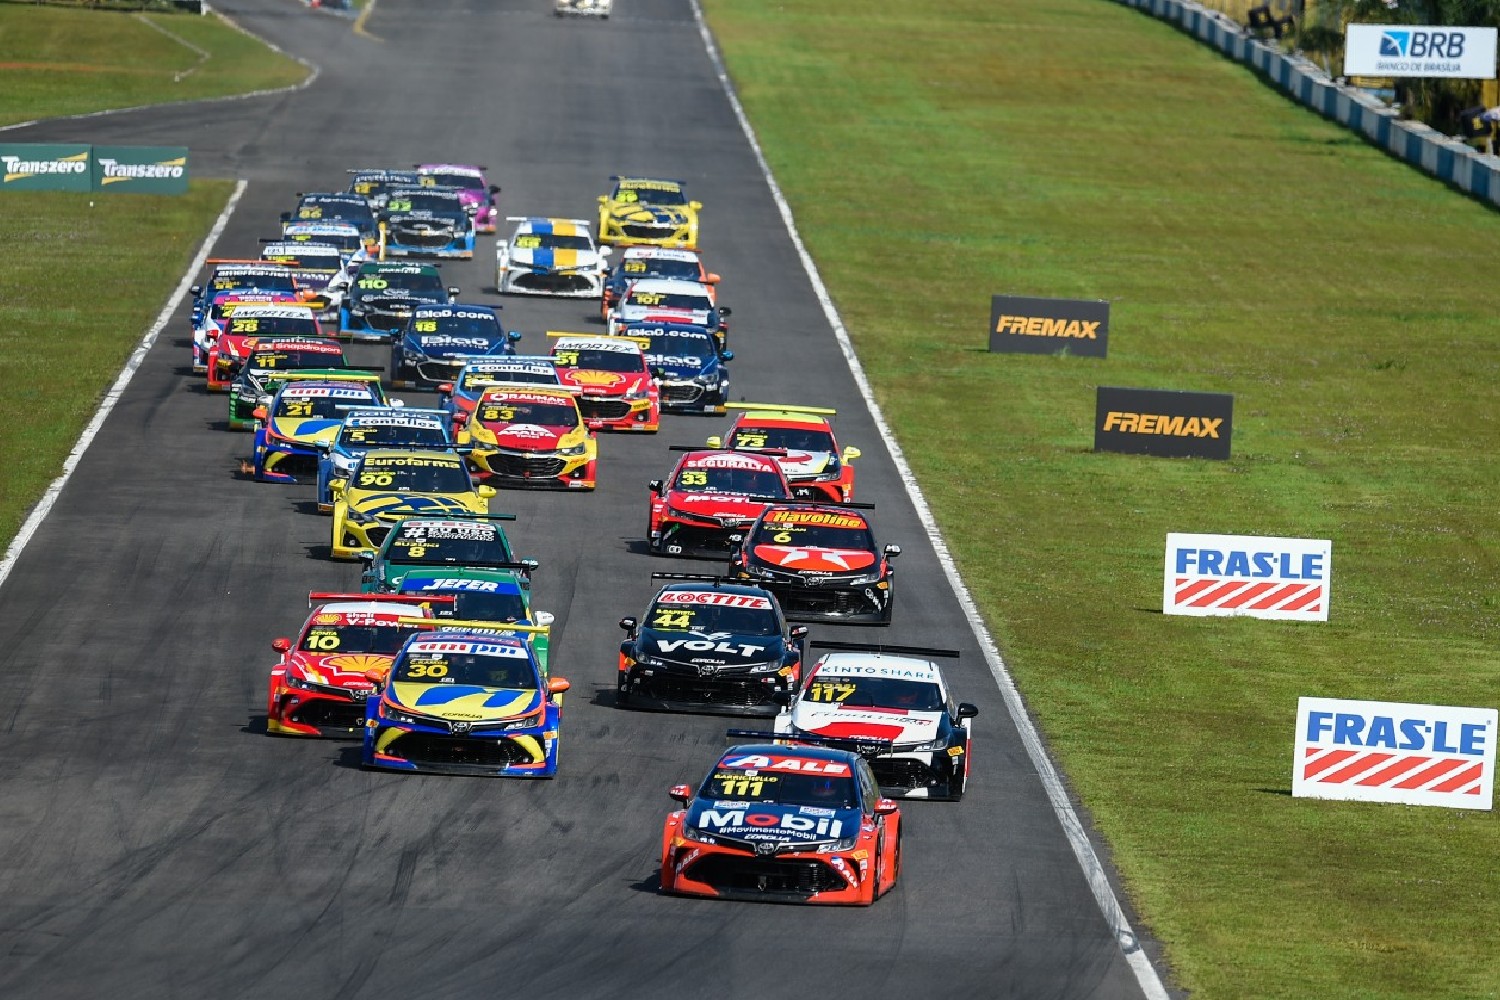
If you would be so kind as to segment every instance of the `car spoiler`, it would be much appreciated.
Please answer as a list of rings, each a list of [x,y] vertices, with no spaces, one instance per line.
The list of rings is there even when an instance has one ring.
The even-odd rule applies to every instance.
[[[667,450],[674,451],[690,452],[699,451],[748,452],[769,455],[785,455],[789,453],[786,448],[760,448],[756,449],[744,448],[717,448],[709,446],[670,445]]]
[[[255,265],[272,268],[287,266],[281,262],[244,258],[210,258],[205,261],[205,265]]]
[[[885,739],[854,737],[831,737],[806,734],[792,734],[742,729],[728,729],[726,733],[726,740],[750,740],[825,746],[836,749],[850,750],[867,759],[890,753],[895,741]]]
[[[695,581],[711,582],[717,585],[730,584],[753,587],[757,586],[752,582],[719,575],[666,572],[652,572],[651,579]]]
[[[397,619],[404,624],[417,624],[431,626],[433,630],[451,631],[470,630],[485,632],[512,632],[548,635],[552,629],[550,625],[533,626],[516,623],[503,623],[433,618]]]
[[[557,217],[535,216],[527,216],[523,217],[506,217],[507,222],[528,222],[532,221],[547,222],[562,222],[588,228],[593,224],[589,220]]]
[[[805,413],[819,415],[834,415],[838,412],[834,408],[792,405],[741,402],[727,402],[725,408],[749,411],[776,411]]]
[[[649,347],[650,337],[643,337],[620,335],[600,334],[581,332],[555,331],[547,331],[545,335],[551,338],[560,338],[573,337],[591,340],[614,340],[631,342],[643,348]]]
[[[873,644],[825,640],[811,642],[811,647],[832,650],[883,653],[902,655],[917,655],[950,658],[959,658],[962,654],[957,650],[930,647],[884,644]]]
[[[795,500],[779,501],[777,506],[800,507],[825,507],[841,509],[874,510],[876,505],[872,503],[816,500]]]
[[[351,593],[311,591],[308,595],[308,604],[310,608],[320,604],[335,602],[387,602],[397,604],[420,606],[439,603],[449,605],[456,603],[456,596],[436,596],[406,595],[386,593]],[[415,619],[425,621],[430,619]]]

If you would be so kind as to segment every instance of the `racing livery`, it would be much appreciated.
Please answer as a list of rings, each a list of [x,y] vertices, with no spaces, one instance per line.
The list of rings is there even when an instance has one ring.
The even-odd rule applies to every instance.
[[[653,599],[641,620],[627,616],[619,621],[627,636],[620,646],[616,691],[617,705],[740,715],[776,715],[779,703],[797,689],[806,627],[788,627],[773,596],[762,589],[728,582],[716,577],[655,573],[652,578],[682,581],[667,584]]]
[[[503,631],[435,631],[411,638],[396,657],[379,696],[368,700],[362,760],[366,767],[406,771],[546,778],[556,775],[563,692],[570,687],[565,679],[543,677],[532,645],[525,637],[546,627],[513,626]]]
[[[522,338],[520,332],[503,330],[495,307],[457,303],[446,306],[421,306],[414,309],[401,335],[392,345],[390,368],[392,386],[430,388],[443,383],[453,381],[470,359],[514,354],[514,343]]]
[[[728,409],[738,411],[726,435],[707,438],[709,446],[746,450],[771,449],[777,453],[777,458],[792,485],[796,498],[841,503],[851,502],[854,497],[855,471],[851,463],[861,455],[860,449],[851,446],[840,450],[827,418],[836,414],[836,410],[828,408],[735,402],[726,404]]]
[[[976,705],[954,702],[935,658],[957,658],[957,651],[917,647],[818,642],[813,647],[834,650],[817,660],[795,700],[775,719],[775,732],[795,743],[810,739],[824,745],[841,746],[866,756],[883,794],[894,797],[960,800],[965,792],[971,757],[971,720],[979,714]]]
[[[518,224],[510,241],[497,241],[496,289],[501,294],[533,294],[572,297],[597,297],[601,294],[605,265],[604,258],[611,250],[595,246],[587,221],[534,217],[512,217],[507,220]]]
[[[370,450],[431,451],[448,451],[454,448],[448,416],[441,411],[406,408],[377,407],[345,410],[342,422],[335,435],[327,444],[319,446],[317,506],[320,512],[332,512],[334,501],[330,483],[336,479],[348,479],[360,457]]]
[[[600,206],[599,241],[608,244],[642,244],[691,249],[696,248],[699,235],[699,212],[702,203],[686,199],[681,181],[673,180],[612,176],[613,186],[611,192],[598,198]]]
[[[684,807],[669,814],[664,828],[660,864],[660,884],[662,892],[706,897],[867,906],[894,887],[901,869],[901,817],[898,803],[882,797],[868,763],[851,751],[821,747],[750,744],[726,749],[695,794],[689,785],[674,785],[669,794]]]
[[[453,189],[458,192],[464,208],[472,218],[475,232],[492,235],[496,230],[496,207],[495,196],[501,192],[500,186],[488,183],[485,175],[486,167],[471,165],[435,163],[416,165],[423,186],[434,186]]]
[[[329,481],[333,502],[330,555],[335,559],[355,559],[364,550],[378,548],[396,522],[413,515],[488,514],[488,499],[496,494],[493,487],[474,485],[461,456],[430,451],[369,451],[362,455],[347,478]]]
[[[244,360],[229,387],[228,406],[228,427],[233,430],[252,429],[255,421],[254,410],[269,404],[280,386],[293,379],[341,377],[347,369],[341,344],[331,339],[255,337],[246,338],[242,346],[245,353]]]
[[[210,316],[214,304],[234,297],[246,300],[298,302],[298,289],[290,268],[259,261],[218,261],[208,282],[191,286],[190,326],[192,334],[192,369],[194,373],[206,372],[206,355],[211,337],[203,328]],[[216,324],[212,336],[218,335]]]
[[[244,363],[252,343],[265,337],[319,339],[323,332],[313,309],[298,302],[257,302],[233,298],[215,302],[201,330],[206,351],[206,387],[211,392],[226,392]]]
[[[456,287],[444,287],[440,274],[433,265],[410,262],[390,262],[370,261],[361,265],[351,280],[351,287],[340,308],[340,335],[362,340],[388,340],[404,329],[415,308],[425,305],[450,305],[460,292]]]
[[[282,223],[282,235],[279,241],[284,245],[299,245],[307,244],[330,245],[338,248],[344,268],[362,263],[368,258],[369,246],[374,240],[367,241],[360,227],[351,222],[338,221],[316,222],[287,221]]]
[[[646,362],[643,349],[645,344],[641,339],[549,332],[547,336],[555,338],[552,357],[563,385],[577,388],[579,409],[589,428],[656,433],[660,423],[660,397],[658,385]]]
[[[730,555],[731,575],[775,592],[790,618],[845,623],[890,624],[894,597],[894,574],[891,561],[901,553],[898,545],[877,546],[865,515],[851,505],[804,504],[767,506]]]
[[[548,486],[590,490],[596,487],[597,441],[582,418],[573,392],[563,389],[496,387],[487,390],[459,435],[460,443],[472,446],[467,458],[490,482],[513,486]]]
[[[472,218],[457,191],[433,187],[397,187],[390,190],[382,209],[382,254],[391,257],[415,256],[471,259],[474,251],[475,233]]]
[[[726,363],[734,358],[734,352],[721,348],[719,340],[706,328],[680,323],[628,323],[622,330],[622,335],[647,340],[645,351],[647,364],[657,377],[663,411],[716,414],[725,413],[730,389],[730,378]]]
[[[790,498],[790,488],[775,459],[765,455],[717,450],[690,450],[681,458],[667,480],[652,480],[647,539],[650,550],[655,554],[721,557],[742,539],[743,533],[769,504]]]
[[[601,304],[601,318],[608,319],[609,310],[633,282],[644,279],[677,279],[693,281],[708,285],[716,285],[720,280],[720,276],[705,269],[696,251],[645,246],[627,246],[622,249],[619,259],[612,265],[604,282]]]
[[[389,405],[376,374],[348,372],[326,380],[289,380],[278,390],[270,405],[255,409],[255,432],[252,473],[255,481],[296,483],[299,477],[316,474],[319,445],[332,440],[343,418],[343,410],[352,407]]]
[[[514,514],[414,516],[401,519],[387,535],[378,550],[366,550],[358,555],[365,564],[360,587],[365,592],[392,592],[400,590],[407,574],[449,576],[464,568],[514,569],[528,575],[536,566],[535,560],[516,560],[500,522],[516,520]],[[482,620],[513,620],[505,616],[496,617],[491,613],[500,609],[483,603],[459,607],[462,616]]]
[[[729,308],[719,306],[710,286],[699,282],[676,279],[643,279],[630,284],[621,296],[606,313],[608,332],[615,335],[624,325],[641,322],[680,323],[705,327],[715,332],[722,346],[727,343]]]
[[[450,413],[456,426],[463,426],[487,388],[503,386],[554,387],[562,385],[554,361],[550,355],[510,355],[468,361],[453,382],[439,384],[438,389],[440,396],[439,407]]]

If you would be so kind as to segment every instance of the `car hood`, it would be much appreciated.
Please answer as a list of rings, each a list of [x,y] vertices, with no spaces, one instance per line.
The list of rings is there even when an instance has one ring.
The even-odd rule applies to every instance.
[[[794,848],[798,845],[819,843],[851,836],[859,832],[863,816],[858,809],[840,809],[758,802],[695,802],[689,810],[685,823],[688,828],[753,844],[768,843]]]
[[[585,395],[619,395],[644,388],[649,379],[644,373],[625,373],[588,369],[559,369],[559,377],[563,385],[577,386]]]
[[[341,425],[342,420],[319,417],[299,418],[282,417],[272,420],[272,427],[278,436],[308,445],[332,441]]]
[[[717,359],[713,356],[652,354],[648,353],[646,357],[649,366],[662,369],[668,377],[685,378],[694,378],[718,369]]]
[[[781,656],[783,643],[777,635],[739,635],[723,632],[641,630],[637,648],[644,655],[671,661],[696,665],[729,666],[764,662]]]
[[[685,225],[691,220],[686,206],[665,206],[634,203],[612,206],[610,213],[613,219],[623,223],[680,226]]]
[[[494,427],[483,425],[494,435],[496,447],[519,450],[540,451],[552,451],[563,446],[563,440],[570,435],[576,436],[577,427],[555,426],[516,423]]]
[[[322,654],[298,651],[291,654],[286,663],[286,673],[319,684],[338,687],[356,691],[370,691],[374,687],[365,677],[366,670],[388,670],[394,656],[364,653],[346,653]]]
[[[778,463],[789,478],[814,476],[823,473],[834,459],[830,452],[812,452],[797,450],[789,450],[785,456],[777,456]]]
[[[406,345],[431,358],[448,358],[482,356],[499,353],[507,346],[508,340],[503,336],[490,337],[480,336],[459,336],[440,334],[409,336],[405,339]]]
[[[667,494],[667,506],[690,513],[707,517],[734,517],[748,523],[758,516],[770,501],[735,494],[696,492],[673,490]]]
[[[546,272],[597,268],[601,259],[597,252],[566,249],[536,248],[534,249],[512,249],[510,256],[512,264],[528,267],[535,271]]]
[[[542,703],[542,696],[537,689],[497,688],[479,685],[408,682],[393,682],[388,689],[388,697],[396,705],[420,714],[448,720],[483,722],[503,720],[536,712]]]
[[[938,738],[942,715],[939,711],[925,712],[831,704],[797,701],[791,714],[792,725],[802,732],[827,737],[886,740],[898,743],[927,742]]]
[[[367,514],[379,515],[387,518],[417,514],[426,515],[476,513],[473,494],[451,495],[418,494],[372,491],[367,493],[357,492],[349,497],[349,506]]]
[[[878,557],[873,553],[856,549],[801,547],[790,545],[754,545],[753,555],[759,560],[772,566],[788,570],[833,573],[847,573],[860,571],[873,565]]]

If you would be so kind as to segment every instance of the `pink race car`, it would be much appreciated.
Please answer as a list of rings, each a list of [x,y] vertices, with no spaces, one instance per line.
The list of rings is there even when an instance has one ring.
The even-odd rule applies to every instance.
[[[500,186],[487,183],[484,166],[453,164],[417,164],[416,169],[421,176],[423,185],[452,188],[459,191],[461,202],[473,219],[476,233],[496,233],[497,210],[494,196],[500,192]]]

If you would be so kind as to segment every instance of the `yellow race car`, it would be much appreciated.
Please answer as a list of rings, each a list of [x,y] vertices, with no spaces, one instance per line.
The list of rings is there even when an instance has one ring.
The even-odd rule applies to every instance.
[[[636,244],[675,248],[697,249],[701,202],[687,200],[681,181],[613,176],[614,186],[610,194],[599,197],[600,215],[598,242],[602,244]]]
[[[371,450],[362,457],[346,479],[333,479],[329,485],[334,501],[331,543],[331,556],[336,559],[356,559],[361,551],[379,549],[387,534],[400,519],[421,515],[467,516],[488,514],[488,500],[498,492],[491,486],[475,485],[461,456],[453,453]]]
[[[559,388],[519,386],[501,386],[487,389],[458,438],[459,445],[470,444],[469,461],[492,482],[515,486],[539,486],[594,489],[596,484],[597,441],[580,412],[573,392]]]

